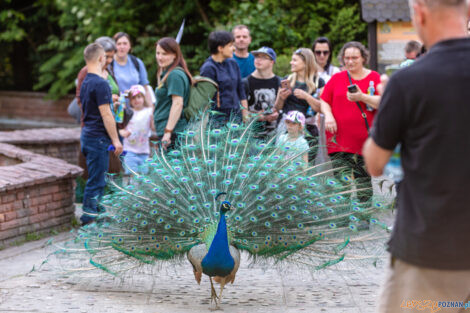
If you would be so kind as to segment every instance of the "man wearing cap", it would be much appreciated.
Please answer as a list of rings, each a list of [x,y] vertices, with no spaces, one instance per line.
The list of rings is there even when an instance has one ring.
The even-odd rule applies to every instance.
[[[248,101],[248,108],[250,112],[258,115],[258,120],[260,123],[260,130],[256,137],[263,139],[274,133],[277,123],[278,113],[274,107],[277,94],[281,79],[273,73],[273,66],[276,60],[276,54],[272,48],[268,47],[264,47],[252,52],[255,58],[255,71],[243,80]]]

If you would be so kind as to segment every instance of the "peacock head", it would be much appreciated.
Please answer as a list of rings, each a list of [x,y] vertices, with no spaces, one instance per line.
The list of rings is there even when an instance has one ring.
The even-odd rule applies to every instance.
[[[226,212],[230,211],[232,207],[231,203],[225,200],[221,202],[220,210],[221,214],[225,214]],[[221,192],[215,197],[215,201],[216,200],[222,195],[226,195],[226,193],[225,192]]]
[[[224,214],[225,213],[231,210],[232,206],[229,201],[223,201],[221,204],[220,208],[220,212]]]

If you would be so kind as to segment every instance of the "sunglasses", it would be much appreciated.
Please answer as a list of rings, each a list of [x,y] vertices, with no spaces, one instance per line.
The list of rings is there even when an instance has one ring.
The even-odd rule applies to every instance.
[[[317,56],[318,54],[318,56],[323,54],[323,55],[327,56],[325,55],[329,55],[330,52],[327,50],[321,51],[323,50],[318,50],[314,51]]]

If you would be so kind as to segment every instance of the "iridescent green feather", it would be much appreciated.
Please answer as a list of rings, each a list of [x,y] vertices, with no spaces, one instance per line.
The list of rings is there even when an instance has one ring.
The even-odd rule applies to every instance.
[[[218,208],[221,201],[214,198],[221,192],[226,192],[225,198],[233,205],[233,210],[226,215],[228,228],[229,242],[236,247],[249,253],[257,259],[271,259],[275,261],[294,262],[320,268],[335,264],[347,257],[346,251],[350,245],[362,241],[362,234],[371,232],[372,227],[388,228],[373,215],[388,211],[388,206],[374,199],[363,202],[357,200],[357,194],[370,189],[369,183],[350,177],[344,167],[329,169],[323,165],[303,164],[297,160],[303,152],[287,158],[284,147],[276,145],[275,136],[264,143],[253,138],[256,129],[253,123],[242,125],[231,123],[220,129],[211,128],[207,122],[208,115],[207,111],[198,121],[192,122],[180,137],[178,149],[168,152],[157,150],[148,161],[149,173],[145,175],[134,174],[131,185],[122,186],[110,180],[112,192],[104,197],[101,203],[106,210],[97,223],[82,228],[73,245],[84,249],[67,250],[91,255],[90,261],[95,267],[111,273],[118,273],[141,264],[154,264],[159,261],[170,261],[182,257],[194,246],[203,242],[209,247],[215,235],[219,218]],[[364,228],[364,223],[371,226],[369,230]]]

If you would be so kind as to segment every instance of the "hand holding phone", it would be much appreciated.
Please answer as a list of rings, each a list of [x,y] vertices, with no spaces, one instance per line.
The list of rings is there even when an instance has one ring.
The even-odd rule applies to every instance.
[[[289,80],[285,79],[287,80],[282,80],[281,83],[281,87],[285,89],[290,89],[289,82]]]
[[[351,85],[350,85],[346,88],[348,88],[348,92],[352,93],[356,93],[358,90],[357,85],[353,84]]]

